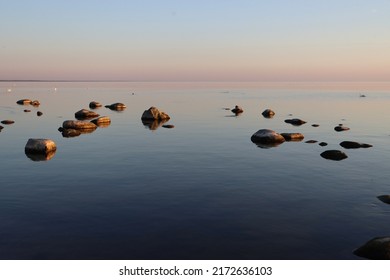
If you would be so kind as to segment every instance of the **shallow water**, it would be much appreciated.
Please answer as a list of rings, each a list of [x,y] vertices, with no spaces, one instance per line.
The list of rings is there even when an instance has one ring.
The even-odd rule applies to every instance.
[[[25,83],[1,82],[0,87],[0,120],[11,119],[16,123],[4,126],[0,134],[1,175],[0,180],[0,259],[359,259],[351,252],[374,237],[390,235],[390,206],[380,201],[376,196],[390,194],[388,170],[390,166],[389,130],[390,84],[382,83],[333,84],[201,83],[157,83],[49,82]],[[121,101],[128,107],[119,113],[103,107],[94,111],[111,118],[111,125],[74,138],[63,138],[58,130],[64,120],[74,119],[74,113],[87,106],[93,99],[105,105]],[[306,136],[302,142],[286,142],[275,148],[261,149],[250,141],[251,135],[262,127],[281,132],[300,132]],[[31,161],[23,151],[28,138],[51,138],[59,148],[49,161]],[[159,128],[150,131],[141,121],[141,114],[151,106],[155,106],[169,114],[173,129]],[[326,160],[319,155],[329,149],[342,150],[349,156],[341,161]],[[346,140],[372,144],[373,148],[346,150],[338,145]],[[16,101],[23,98],[38,99],[42,104],[38,107],[16,105]],[[243,106],[244,113],[237,117],[223,108],[237,105]],[[287,118],[300,118],[308,122],[298,127],[285,123]],[[265,119],[260,113],[268,107],[277,113],[272,119]],[[305,143],[308,139],[328,142],[326,147]],[[341,123],[349,127],[349,131],[337,132],[332,128]],[[35,114],[38,110],[44,113],[39,117]]]

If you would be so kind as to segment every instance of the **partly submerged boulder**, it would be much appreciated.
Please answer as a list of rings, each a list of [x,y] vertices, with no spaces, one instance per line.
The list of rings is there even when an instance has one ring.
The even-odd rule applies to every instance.
[[[89,103],[89,108],[93,109],[97,108],[102,107],[102,104],[96,101],[93,101]]]
[[[367,148],[372,147],[372,145],[368,144],[362,143],[351,141],[344,141],[340,143],[340,147],[341,146],[346,149],[350,149]]]
[[[90,122],[83,121],[77,120],[66,120],[65,122],[64,120],[62,127],[66,129],[86,130],[95,130],[97,127],[94,123]]]
[[[57,149],[56,145],[54,141],[49,139],[36,139],[30,138],[26,144],[25,147],[25,154],[31,159],[35,161],[47,160],[51,159],[54,155]]]
[[[105,107],[115,111],[122,111],[126,109],[126,105],[122,103],[114,103],[110,105],[106,105]]]
[[[286,118],[285,123],[287,123],[291,124],[295,126],[299,126],[304,124],[307,122],[300,119],[296,118],[293,119],[287,119]]]
[[[268,129],[261,129],[254,133],[251,137],[251,141],[256,144],[260,147],[264,148],[273,147],[277,146],[282,143],[285,142],[285,138],[280,134],[279,134],[272,130]]]
[[[350,130],[350,128],[346,127],[341,124],[337,125],[339,126],[334,127],[334,130],[338,132]]]
[[[304,135],[301,133],[281,133],[281,134],[285,139],[287,141],[300,141],[304,139]]]
[[[358,256],[361,257],[368,259],[377,260],[389,260],[390,258],[390,236],[385,236],[387,237],[380,237],[374,238],[369,241],[362,246],[355,250],[353,253]]]
[[[111,119],[107,116],[101,116],[101,117],[91,120],[91,122],[100,127],[105,127],[110,125],[111,121]]]
[[[99,116],[100,115],[95,112],[84,109],[82,109],[75,113],[75,118],[76,118],[80,120],[85,119],[89,119],[99,117]]]
[[[337,150],[327,150],[320,154],[321,156],[322,157],[326,159],[338,161],[348,158],[348,157],[344,152]]]
[[[235,114],[237,115],[242,113],[244,112],[242,108],[243,107],[241,107],[237,105],[235,105],[235,109],[234,107],[231,111]]]
[[[267,109],[262,112],[263,117],[268,118],[272,118],[275,114],[275,112],[274,111],[270,109]]]
[[[151,106],[148,110],[145,110],[141,117],[141,120],[169,120],[170,118],[170,116],[164,112],[161,111],[155,107]]]
[[[16,103],[20,105],[30,105],[32,101],[29,99],[20,99],[22,100],[18,100]]]

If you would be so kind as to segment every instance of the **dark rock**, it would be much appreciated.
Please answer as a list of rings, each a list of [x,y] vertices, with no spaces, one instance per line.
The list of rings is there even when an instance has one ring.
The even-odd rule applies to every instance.
[[[24,112],[31,112],[31,110],[25,109]]]
[[[44,114],[40,111],[38,111],[37,114],[37,116],[42,116]]]
[[[344,152],[337,150],[328,150],[321,153],[321,157],[325,158],[326,159],[338,161],[348,158],[348,157]]]
[[[35,161],[47,160],[51,159],[54,155],[56,151],[56,146],[55,142],[49,139],[34,139],[30,138],[26,144],[25,149],[25,154],[31,159]]]
[[[15,123],[14,122],[13,120],[4,120],[0,122],[3,124],[8,125]]]
[[[295,118],[293,119],[287,119],[286,118],[285,123],[287,123],[291,124],[295,126],[299,126],[304,124],[307,122],[300,119]]]
[[[263,117],[268,118],[272,118],[275,114],[275,112],[274,111],[270,109],[267,109],[262,112]]]
[[[231,111],[235,114],[237,115],[243,113],[243,110],[240,106],[236,105],[235,108],[234,107]]]
[[[281,133],[281,134],[285,139],[287,141],[300,141],[304,139],[304,135],[300,133]]]
[[[64,129],[68,129],[85,130],[95,130],[97,127],[94,123],[77,120],[65,120],[62,125]]]
[[[0,125],[0,132],[4,127]]]
[[[97,108],[102,107],[102,104],[98,102],[94,101],[93,101],[89,103],[89,108],[93,109]]]
[[[313,144],[319,142],[316,140],[309,140],[304,143],[306,143]]]
[[[16,103],[20,105],[30,105],[32,101],[29,99],[20,99],[22,100],[18,100]]]
[[[372,147],[372,145],[368,144],[355,142],[353,141],[344,141],[340,143],[340,146],[344,147],[342,148],[350,149],[367,148]]]
[[[144,111],[143,115],[141,116],[141,120],[147,120],[151,121],[156,120],[160,120],[160,121],[164,120],[166,121],[170,119],[169,115],[164,112],[159,111],[156,107],[150,107],[149,109]]]
[[[312,127],[319,127],[319,124],[312,124]]]
[[[319,145],[322,146],[327,146],[329,144],[325,142],[320,142]]]
[[[72,129],[66,129],[62,128],[60,131],[62,132],[62,136],[65,138],[67,138],[76,137],[81,135],[81,131],[80,130]]]
[[[350,130],[350,128],[346,127],[341,124],[337,126],[333,129],[338,132]]]
[[[75,113],[75,118],[80,120],[87,119],[95,118],[99,116],[100,115],[95,112],[84,109],[81,110]]]
[[[251,137],[251,141],[256,144],[260,147],[262,148],[266,148],[275,147],[284,142],[285,142],[285,138],[280,134],[276,133],[275,131],[268,129],[261,129],[254,133]]]
[[[390,195],[383,195],[376,197],[381,201],[387,204],[390,204]]]
[[[105,107],[115,111],[122,111],[126,109],[126,105],[122,103],[114,103],[110,105],[106,105]]]
[[[170,124],[166,125],[162,125],[162,127],[172,129],[170,128],[174,128],[174,125],[168,125]]]
[[[362,257],[367,259],[378,260],[389,260],[390,258],[390,236],[385,236],[387,237],[380,237],[374,238],[369,241],[362,246],[357,249],[353,252],[356,256]]]

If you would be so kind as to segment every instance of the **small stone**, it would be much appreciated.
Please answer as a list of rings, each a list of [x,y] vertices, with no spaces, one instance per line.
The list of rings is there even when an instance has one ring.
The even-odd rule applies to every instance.
[[[237,115],[243,113],[243,110],[240,106],[236,105],[235,108],[234,107],[231,111],[235,114]]]
[[[79,119],[80,120],[85,119],[89,119],[99,117],[99,116],[100,115],[95,112],[84,109],[82,109],[75,113],[75,118]]]
[[[66,129],[86,130],[95,130],[97,127],[94,123],[77,120],[78,121],[72,120],[66,120],[65,122],[64,120],[62,127]]]
[[[296,118],[293,119],[287,119],[286,118],[285,123],[287,123],[291,124],[295,126],[299,126],[304,124],[307,122],[300,119]]]
[[[89,108],[93,109],[97,108],[102,107],[102,104],[98,102],[94,101],[93,101],[89,103]]]
[[[281,133],[281,134],[285,139],[287,141],[302,141],[300,140],[304,139],[304,135],[300,133]]]
[[[105,107],[115,111],[122,111],[126,109],[126,105],[122,103],[114,103],[110,105],[106,105]]]
[[[24,112],[31,112],[31,110],[25,109]]]
[[[263,117],[268,118],[272,118],[275,114],[275,112],[274,111],[270,109],[267,109],[262,112]]]
[[[259,147],[264,148],[274,147],[286,141],[284,137],[280,134],[279,134],[272,130],[268,129],[261,129],[254,133],[251,137],[251,141],[259,146]]]
[[[372,145],[368,144],[362,143],[351,141],[344,141],[340,143],[340,147],[341,146],[346,149],[350,149],[367,148],[372,147]]]
[[[369,241],[362,246],[353,252],[356,255],[367,259],[378,260],[389,260],[390,258],[390,239],[389,235],[384,237],[380,237],[374,238]]]
[[[326,159],[338,161],[348,158],[348,157],[344,152],[337,150],[327,150],[320,154],[321,156],[322,157]]]
[[[111,119],[107,116],[101,116],[101,117],[91,120],[91,122],[98,126],[102,124],[109,124],[111,123]]]
[[[37,111],[37,116],[42,116],[44,114],[40,111]]]
[[[312,127],[319,127],[319,124],[312,124]]]
[[[319,142],[316,140],[309,140],[304,143],[306,143],[313,144]]]
[[[33,102],[32,100],[30,104],[33,106],[37,107],[41,104],[40,103],[38,100],[34,100]]]
[[[170,129],[175,127],[173,126],[175,125],[168,125],[170,124],[166,125],[162,125],[162,127]]]
[[[76,137],[80,135],[81,135],[81,131],[80,130],[72,129],[65,129],[61,128],[61,130],[59,129],[60,132],[62,132],[62,136],[66,138]]]
[[[6,125],[10,125],[15,123],[15,121],[11,120],[5,120],[1,121],[1,123]]]
[[[20,105],[30,105],[32,101],[29,99],[20,99],[22,100],[18,100],[16,103]]]
[[[36,139],[30,138],[26,144],[25,147],[25,152],[28,153],[46,154],[51,152],[56,151],[56,145],[54,141],[49,139]]]
[[[329,144],[325,142],[320,142],[319,145],[322,146],[327,146]]]
[[[350,128],[346,127],[341,124],[340,124],[333,129],[338,132],[350,130]]]

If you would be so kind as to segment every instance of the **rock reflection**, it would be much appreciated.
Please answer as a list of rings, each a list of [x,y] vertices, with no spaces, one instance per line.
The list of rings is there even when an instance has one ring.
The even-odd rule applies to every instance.
[[[149,120],[141,119],[142,123],[145,127],[150,129],[151,130],[156,130],[160,127],[169,120]]]
[[[56,152],[55,150],[47,153],[33,153],[26,151],[25,152],[26,155],[30,160],[35,161],[47,161],[53,158]]]

